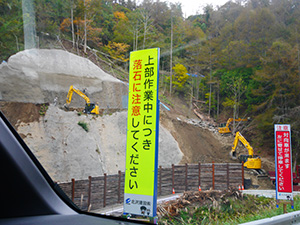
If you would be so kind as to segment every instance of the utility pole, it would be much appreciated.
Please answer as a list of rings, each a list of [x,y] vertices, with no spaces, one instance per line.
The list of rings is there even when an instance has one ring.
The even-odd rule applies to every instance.
[[[37,47],[36,40],[36,33],[35,14],[34,5],[32,0],[22,0],[22,7],[23,21],[24,39],[24,43],[25,49],[30,49],[35,48]]]
[[[210,53],[210,87],[209,102],[209,116],[210,118],[211,108],[211,103],[212,87],[212,81],[211,83],[212,75],[212,63],[211,48],[211,38],[209,35],[209,39]]]
[[[84,25],[85,23],[84,28],[84,53],[86,53],[87,43],[87,21],[86,23],[87,19],[87,17],[86,13],[87,15],[86,11],[87,13],[86,6],[86,0],[84,0],[84,12],[85,10],[84,17]]]
[[[298,31],[296,26],[296,35],[297,49],[297,57],[298,69],[298,73],[300,79],[300,62],[299,64],[300,60],[299,46],[298,35]]]
[[[218,80],[217,87],[218,92],[217,101],[217,118],[219,118],[219,111],[220,97],[220,84]]]
[[[171,13],[171,38],[170,53],[170,97],[172,94],[172,55],[173,39],[173,23],[172,10]]]
[[[74,5],[74,0],[72,0],[71,5],[71,23],[72,35],[72,39],[73,49],[75,45],[75,39],[74,24],[74,17],[73,19],[74,15],[72,14],[74,14],[73,10],[75,9],[73,9]]]

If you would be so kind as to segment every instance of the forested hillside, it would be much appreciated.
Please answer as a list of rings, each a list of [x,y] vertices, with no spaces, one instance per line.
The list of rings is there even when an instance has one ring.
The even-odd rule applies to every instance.
[[[239,118],[251,117],[251,123],[244,131],[251,140],[251,144],[262,151],[272,149],[274,144],[273,125],[277,123],[291,123],[294,160],[297,159],[300,145],[300,35],[300,0],[243,0],[229,1],[217,9],[207,4],[199,14],[184,19],[180,5],[158,0],[145,0],[138,5],[132,0],[47,0],[35,2],[36,48],[57,48],[53,43],[68,43],[73,52],[86,52],[87,58],[91,49],[107,69],[123,80],[127,80],[128,63],[130,51],[156,47],[160,47],[160,81],[161,101],[168,103],[168,96],[179,96],[189,103],[193,99],[203,111],[219,122],[225,122],[230,117]],[[22,0],[0,0],[0,60],[7,60],[9,56],[24,49],[22,4]]]

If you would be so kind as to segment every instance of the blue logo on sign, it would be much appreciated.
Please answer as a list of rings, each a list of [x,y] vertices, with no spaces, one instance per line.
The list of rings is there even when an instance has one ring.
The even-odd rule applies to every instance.
[[[125,202],[127,203],[125,204],[130,204],[131,203],[131,199],[129,198],[127,198]]]

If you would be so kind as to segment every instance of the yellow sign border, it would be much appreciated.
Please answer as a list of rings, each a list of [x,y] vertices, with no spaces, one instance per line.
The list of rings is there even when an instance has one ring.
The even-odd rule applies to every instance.
[[[157,179],[155,174],[157,163],[157,150],[158,146],[157,123],[160,121],[157,121],[158,99],[158,89],[159,51],[158,47],[153,49],[149,49],[131,52],[130,57],[129,87],[128,102],[127,136],[126,153],[126,164],[124,193],[153,196],[156,188],[155,181]]]

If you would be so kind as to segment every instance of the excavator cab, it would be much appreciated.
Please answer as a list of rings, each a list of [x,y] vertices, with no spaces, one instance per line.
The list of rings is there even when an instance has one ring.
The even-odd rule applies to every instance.
[[[219,133],[222,134],[230,133],[231,132],[229,127],[226,126],[226,123],[220,123],[219,127],[218,128]]]
[[[219,127],[222,128],[222,127],[226,127],[226,123],[220,123]]]
[[[242,162],[244,162],[244,167],[245,167],[249,169],[261,169],[261,158],[259,156],[255,155],[253,155],[253,157],[249,155],[240,155],[239,157],[239,161]]]
[[[86,103],[85,108],[83,111],[84,113],[91,114],[99,114],[99,106],[94,103]]]
[[[230,128],[228,127],[226,123],[221,123],[219,127],[218,128],[219,133],[222,134],[227,134],[231,132]]]

